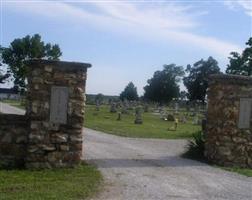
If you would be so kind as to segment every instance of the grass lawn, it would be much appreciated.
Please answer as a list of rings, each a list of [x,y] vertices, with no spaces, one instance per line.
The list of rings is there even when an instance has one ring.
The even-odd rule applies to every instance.
[[[151,112],[147,113],[143,113],[143,124],[139,125],[134,123],[135,116],[133,111],[128,115],[122,114],[122,121],[116,121],[118,114],[116,113],[109,113],[109,106],[101,106],[100,111],[95,111],[95,106],[87,105],[85,115],[85,127],[121,136],[143,138],[159,138],[170,139],[191,138],[192,134],[201,129],[201,127],[197,125],[192,125],[192,120],[188,121],[189,122],[185,124],[179,123],[178,126],[177,131],[168,131],[168,128],[170,128],[175,124],[172,122],[167,121],[161,120],[159,115],[155,115]]]
[[[22,101],[12,100],[7,99],[5,100],[1,100],[1,102],[5,103],[9,103],[8,104],[22,109],[25,109],[25,107],[24,103],[20,102]]]
[[[122,114],[122,121],[116,121],[118,113],[109,113],[109,106],[101,106],[100,111],[95,111],[95,106],[91,105],[86,105],[85,122],[85,127],[97,130],[116,135],[128,137],[147,138],[179,139],[191,138],[193,133],[194,133],[201,129],[201,127],[196,125],[192,125],[192,118],[185,124],[179,123],[176,131],[168,131],[168,128],[170,128],[175,124],[172,122],[165,121],[160,119],[159,115],[155,115],[151,112],[147,113],[143,113],[143,124],[139,125],[134,124],[135,115],[133,111],[128,115]],[[21,105],[21,101],[9,100],[4,100],[3,102],[7,103],[14,106],[24,109],[24,105]]]
[[[249,177],[252,177],[252,169],[244,168],[230,167],[222,167],[222,169],[227,170],[229,171],[238,173]]]
[[[82,199],[86,199],[93,195],[98,189],[102,181],[102,177],[98,170],[95,169],[95,167],[88,165],[81,165],[75,168],[48,170],[35,171],[23,170],[0,170],[0,200],[43,200],[53,200],[53,199],[57,200]]]

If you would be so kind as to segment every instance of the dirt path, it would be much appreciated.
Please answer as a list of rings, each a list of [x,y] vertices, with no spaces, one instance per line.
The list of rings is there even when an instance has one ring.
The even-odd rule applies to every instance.
[[[180,158],[179,154],[184,151],[185,140],[140,139],[126,138],[111,135],[88,129],[85,129],[84,144],[84,157],[90,163],[97,165],[104,175],[105,181],[105,190],[95,199],[121,200],[134,200],[151,199],[156,200],[161,199],[182,200],[186,199],[209,200],[215,199],[218,200],[252,200],[252,178],[250,178],[209,166],[202,163],[186,159]]]

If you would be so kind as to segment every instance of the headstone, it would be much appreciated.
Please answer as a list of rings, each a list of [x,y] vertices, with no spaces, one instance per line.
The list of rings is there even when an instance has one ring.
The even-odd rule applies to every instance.
[[[179,107],[179,106],[177,102],[175,104],[175,112],[177,115]]]
[[[121,121],[121,112],[118,112],[118,116],[117,121]]]
[[[113,101],[111,104],[110,111],[112,113],[116,113],[117,112],[116,105]]]
[[[176,131],[178,126],[178,122],[179,122],[178,118],[175,118],[174,121],[174,126],[173,126],[169,128],[168,127],[168,131]]]
[[[164,109],[162,106],[158,108],[159,112],[159,113],[163,113]]]
[[[175,119],[174,115],[170,114],[167,115],[167,120],[170,121],[175,121]]]
[[[139,107],[136,107],[135,114],[135,124],[142,124],[143,122],[142,118],[141,107],[137,106]]]
[[[123,105],[122,110],[123,115],[124,114],[128,114],[128,112],[127,108]]]
[[[167,120],[167,113],[163,108],[162,111],[158,114],[160,114],[160,118],[164,120]]]
[[[190,115],[191,117],[195,117],[197,114],[196,109],[195,108],[191,108],[190,111],[191,112]]]
[[[121,108],[122,114],[128,114],[128,109],[129,105],[127,100],[124,100],[122,103],[122,107]]]
[[[187,121],[186,116],[183,115],[180,120],[182,124],[183,122],[184,124],[188,122]]]
[[[67,122],[67,112],[68,104],[69,92],[68,87],[54,86],[52,86],[51,89],[51,93],[50,112],[50,122],[55,123],[62,124],[66,124]]]
[[[241,98],[240,100],[239,115],[238,128],[242,129],[246,129],[250,128],[251,115],[251,111],[252,99],[250,98]]]
[[[186,111],[189,112],[190,112],[190,105],[188,104],[186,104]]]
[[[199,116],[195,115],[192,123],[194,125],[198,125],[198,117]]]
[[[100,104],[98,100],[96,102],[96,111],[99,111],[100,109]]]
[[[144,112],[149,112],[149,108],[148,104],[145,104],[144,107]]]
[[[120,109],[122,107],[121,102],[117,102],[116,105],[116,109]]]
[[[177,129],[179,120],[177,119],[179,118],[175,118],[174,125],[175,132]]]

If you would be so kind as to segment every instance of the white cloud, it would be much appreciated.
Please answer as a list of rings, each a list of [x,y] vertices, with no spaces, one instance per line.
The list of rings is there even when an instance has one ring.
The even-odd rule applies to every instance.
[[[217,39],[217,38],[198,35],[193,33],[194,29],[199,27],[198,17],[208,13],[204,11],[199,12],[190,6],[183,6],[173,3],[146,3],[120,2],[119,1],[107,2],[96,1],[76,4],[67,2],[51,1],[28,2],[26,1],[14,1],[9,3],[3,2],[4,8],[13,9],[19,12],[30,13],[37,15],[48,17],[51,19],[60,20],[65,22],[70,26],[73,24],[81,26],[88,24],[100,29],[104,29],[122,34],[130,34],[149,39],[156,39],[164,41],[174,41],[180,44],[192,45],[218,54],[225,57],[232,51],[241,51],[240,47],[234,44]],[[90,12],[90,7],[94,9]]]
[[[98,7],[102,12],[115,19],[119,19],[133,24],[155,28],[160,28],[169,29],[173,28],[177,29],[184,28],[191,28],[197,26],[197,23],[193,19],[193,15],[185,15],[185,11],[189,9],[189,7],[176,6],[171,4],[166,4],[165,6],[159,5],[155,6],[151,4],[138,4],[140,5],[130,3],[122,2],[106,3],[96,2],[91,3]]]
[[[228,0],[223,2],[228,8],[232,10],[236,10],[240,8],[242,8],[247,15],[252,16],[252,1],[250,0]]]

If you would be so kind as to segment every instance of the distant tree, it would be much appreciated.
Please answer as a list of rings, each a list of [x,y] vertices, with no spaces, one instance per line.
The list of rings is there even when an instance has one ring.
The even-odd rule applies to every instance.
[[[3,73],[3,70],[1,70],[1,66],[2,66],[0,63],[0,84],[6,83],[4,82],[9,78],[10,74],[8,73]]]
[[[98,93],[95,97],[95,102],[98,102],[100,105],[102,103],[104,99],[104,95],[102,93]]]
[[[188,95],[186,91],[181,91],[179,95],[180,100],[185,100]]]
[[[246,44],[249,47],[246,47],[243,51],[241,55],[239,53],[235,52],[231,52],[231,57],[229,57],[229,63],[227,66],[226,73],[229,74],[241,75],[250,76],[252,75],[252,38],[251,36]]]
[[[9,68],[9,71],[13,74],[14,80],[14,85],[19,87],[19,89],[25,89],[26,87],[27,70],[28,70],[25,64],[24,65],[24,61],[35,58],[42,59],[42,58],[52,60],[58,60],[62,53],[58,45],[57,44],[53,45],[49,43],[45,44],[42,40],[41,42],[41,36],[38,34],[36,34],[32,36],[27,35],[26,37],[22,38],[15,39],[13,40],[8,48],[3,49],[2,55],[3,63],[7,64]]]
[[[146,82],[148,83],[144,88],[144,92],[145,90],[144,97],[147,101],[148,100],[161,103],[166,103],[179,96],[179,87],[178,83],[179,83],[181,78],[184,74],[184,71],[182,66],[176,66],[175,64],[172,64],[168,65],[164,65],[162,71],[156,71],[153,76],[153,77]]]
[[[4,73],[3,69],[1,68],[3,68],[2,57],[2,53],[4,49],[4,48],[0,46],[0,84],[2,84],[10,77],[10,73],[6,72],[8,73]]]
[[[131,81],[125,88],[124,91],[121,92],[120,97],[121,100],[138,100],[138,96],[137,89]]]
[[[216,60],[210,56],[206,61],[202,59],[197,62],[192,65],[194,66],[188,65],[187,66],[186,72],[189,72],[188,76],[184,77],[183,82],[188,91],[188,97],[190,101],[196,100],[200,100],[204,103],[205,102],[206,92],[208,85],[208,78],[210,74],[213,74],[220,73],[220,69]]]

